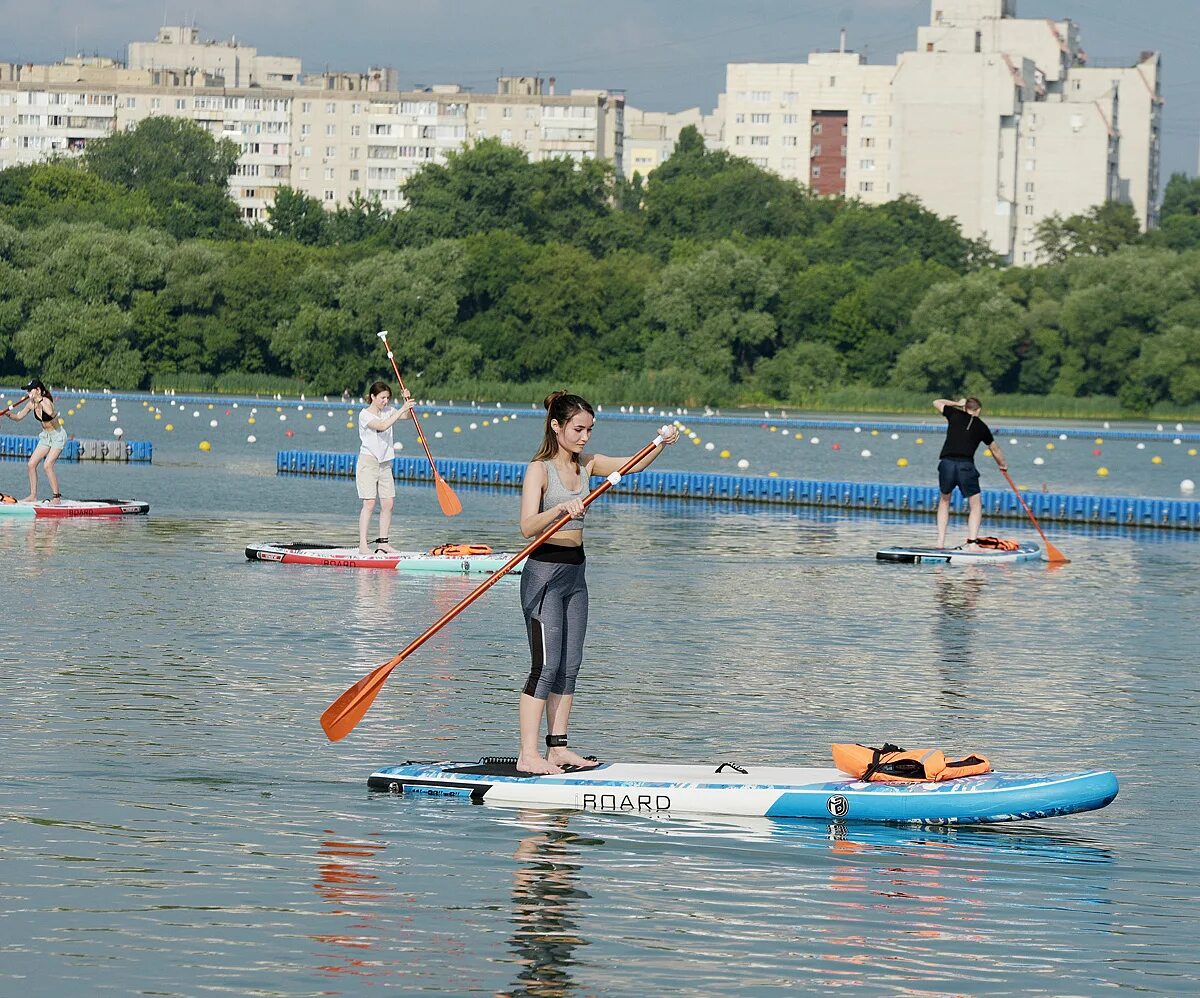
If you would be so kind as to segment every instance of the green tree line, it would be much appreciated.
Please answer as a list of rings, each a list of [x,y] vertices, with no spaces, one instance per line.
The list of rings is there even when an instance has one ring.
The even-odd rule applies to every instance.
[[[604,162],[529,161],[520,150],[484,140],[421,170],[404,185],[405,208],[392,214],[360,198],[332,213],[296,190],[280,190],[269,227],[242,225],[225,186],[238,150],[186,121],[151,117],[136,129],[90,144],[82,158],[0,170],[0,372],[34,372],[52,383],[129,389],[222,374],[294,379],[315,394],[359,391],[382,367],[376,330],[388,328],[401,370],[420,373],[431,394],[448,385],[543,383],[624,386],[625,400],[727,404],[741,400],[800,404],[832,388],[1116,398],[1132,412],[1165,402],[1187,408],[1200,402],[1200,182],[1175,176],[1167,186],[1160,230],[1141,236],[1128,206],[1107,205],[1079,217],[1047,219],[1038,235],[1052,263],[1036,268],[1001,268],[986,247],[908,197],[880,205],[820,196],[723,152],[706,150],[695,130],[685,130],[671,158],[644,181],[624,182]]]

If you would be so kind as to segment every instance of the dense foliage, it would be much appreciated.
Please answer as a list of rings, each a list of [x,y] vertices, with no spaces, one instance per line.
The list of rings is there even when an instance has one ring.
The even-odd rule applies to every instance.
[[[389,328],[401,369],[423,374],[423,385],[560,383],[626,386],[627,401],[719,402],[776,400],[799,404],[838,385],[876,391],[1117,397],[1132,411],[1166,401],[1183,407],[1200,403],[1200,182],[1174,176],[1166,188],[1161,229],[1142,237],[1128,207],[1113,205],[1043,224],[1039,237],[1052,265],[1001,269],[986,248],[909,198],[878,206],[820,197],[725,153],[707,151],[693,129],[685,132],[672,157],[647,179],[624,183],[602,162],[530,161],[518,150],[485,140],[422,170],[405,186],[406,209],[390,214],[361,199],[331,214],[297,190],[280,190],[270,228],[244,228],[225,190],[237,151],[187,122],[153,117],[134,130],[90,145],[84,158],[0,171],[0,372],[35,372],[50,382],[132,388],[227,374],[299,379],[311,393],[358,391],[385,368],[375,332]]]

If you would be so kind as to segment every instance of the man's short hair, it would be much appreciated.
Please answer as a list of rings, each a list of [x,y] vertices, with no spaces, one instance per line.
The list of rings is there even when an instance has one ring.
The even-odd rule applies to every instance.
[[[980,400],[974,396],[966,398],[964,407],[967,412],[972,413],[978,413],[982,408]]]

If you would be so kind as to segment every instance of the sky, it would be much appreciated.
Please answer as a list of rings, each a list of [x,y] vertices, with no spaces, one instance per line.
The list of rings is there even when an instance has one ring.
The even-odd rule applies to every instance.
[[[866,52],[870,63],[892,64],[898,52],[914,46],[917,27],[929,21],[930,0],[427,0],[8,0],[0,0],[0,62],[51,62],[78,51],[124,58],[129,40],[151,40],[161,24],[197,23],[204,38],[237,39],[264,54],[300,56],[306,72],[355,71],[378,65],[396,66],[402,86],[455,83],[491,92],[498,74],[556,76],[560,93],[571,88],[623,89],[631,107],[672,112],[695,106],[711,112],[724,85],[726,62],[804,61],[811,50],[836,48],[840,28],[847,28],[848,48]],[[1090,60],[1118,60],[1131,65],[1142,50],[1159,50],[1164,58],[1163,183],[1173,171],[1197,175],[1200,144],[1200,0],[1017,0],[1018,17],[1075,20]]]

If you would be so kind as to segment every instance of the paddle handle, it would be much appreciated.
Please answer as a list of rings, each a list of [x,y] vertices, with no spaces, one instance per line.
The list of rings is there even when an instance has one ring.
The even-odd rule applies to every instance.
[[[408,392],[397,366],[392,349],[388,341],[388,330],[381,330],[377,334],[384,344],[387,355],[402,392]],[[410,411],[418,437],[432,466],[433,460],[418,420],[415,403]],[[434,474],[437,475],[437,470],[434,465]]]

